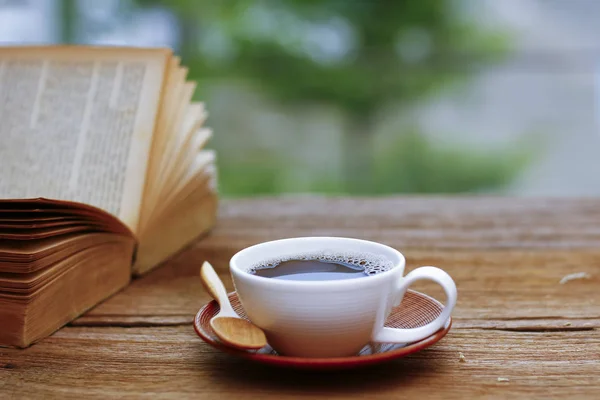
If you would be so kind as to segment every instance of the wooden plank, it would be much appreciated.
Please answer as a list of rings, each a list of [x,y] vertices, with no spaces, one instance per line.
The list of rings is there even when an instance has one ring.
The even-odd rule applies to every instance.
[[[405,252],[409,270],[424,265],[435,265],[447,271],[455,280],[459,291],[458,302],[453,316],[458,319],[490,319],[495,320],[525,318],[600,318],[600,249],[543,250],[503,249],[488,251],[480,249],[468,250],[437,250],[433,251],[415,250],[408,248]],[[199,308],[209,300],[209,296],[201,286],[198,275],[199,267],[204,260],[209,260],[215,267],[225,282],[228,289],[233,289],[227,269],[228,261],[236,249],[220,252],[207,251],[203,244],[189,249],[164,266],[145,277],[135,281],[121,293],[98,306],[76,323],[85,323],[91,319],[98,322],[103,317],[116,323],[122,315],[127,318],[136,317],[139,324],[146,316],[157,324],[157,317],[164,317],[167,324],[175,317],[181,317],[190,321]],[[442,292],[435,284],[417,283],[412,287],[443,300]],[[584,271],[590,274],[590,279],[574,280],[562,285],[558,283],[564,275]]]
[[[230,257],[241,248],[265,240],[304,235],[341,235],[379,241],[401,250],[407,256],[407,271],[421,265],[436,265],[446,270],[454,277],[459,289],[459,299],[455,315],[459,318],[583,317],[599,315],[600,292],[596,290],[600,282],[600,199],[538,199],[479,197],[420,197],[403,196],[374,199],[354,198],[302,198],[242,200],[223,204],[219,227],[208,240],[200,242],[183,257],[188,261],[203,257],[225,270]],[[561,277],[576,272],[588,272],[592,279],[559,285]],[[439,298],[440,292],[435,286],[418,284],[415,288],[423,290]]]
[[[332,198],[315,197],[265,198],[225,201],[220,208],[218,228],[209,240],[204,241],[203,245],[212,249],[238,248],[261,241],[293,236],[328,235],[362,237],[401,247],[436,249],[455,248],[598,248],[600,244],[600,199],[544,199],[489,197],[422,197],[401,196],[377,198]]]
[[[268,399],[300,397],[389,399],[401,397],[458,399],[483,397],[538,396],[543,393],[545,398],[563,398],[570,396],[595,399],[600,391],[600,362],[600,336],[598,331],[552,332],[511,332],[491,330],[454,328],[446,338],[430,348],[402,359],[371,368],[344,372],[314,373],[267,367],[234,358],[214,350],[196,336],[190,325],[174,327],[120,328],[110,327],[67,327],[46,340],[25,350],[0,349],[0,392],[10,398],[45,398],[58,395],[75,398],[110,398],[118,396],[176,398],[193,396],[201,399],[253,397]],[[459,361],[459,351],[464,354],[466,362]],[[508,382],[499,382],[497,378],[508,378]]]
[[[454,278],[459,289],[459,299],[455,314],[456,319],[487,318],[496,321],[509,318],[577,318],[600,317],[600,294],[596,289],[600,283],[600,200],[547,200],[444,198],[400,198],[384,199],[270,199],[226,201],[221,207],[218,226],[210,236],[194,244],[157,270],[131,284],[125,291],[97,307],[74,324],[159,324],[162,317],[165,324],[172,324],[173,318],[190,321],[197,310],[209,300],[198,279],[198,270],[203,260],[210,260],[231,290],[232,286],[227,271],[229,258],[236,252],[259,241],[310,234],[336,226],[341,235],[380,240],[404,252],[407,258],[407,272],[421,265],[435,265],[448,271]],[[505,241],[502,246],[490,239],[506,237],[502,232],[509,226],[520,238],[529,237],[529,241]],[[564,275],[582,271],[590,274],[590,279],[575,281],[562,285],[558,283]],[[419,283],[414,287],[443,300],[440,290],[436,286]],[[414,231],[429,232],[420,236],[425,240],[414,244]],[[543,232],[551,232],[556,232],[554,245]],[[453,242],[443,241],[444,236],[454,238]]]

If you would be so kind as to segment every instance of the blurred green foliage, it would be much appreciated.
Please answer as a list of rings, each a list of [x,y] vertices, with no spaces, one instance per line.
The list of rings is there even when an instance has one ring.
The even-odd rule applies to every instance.
[[[452,0],[389,1],[375,0],[135,0],[140,7],[164,7],[173,11],[180,23],[182,63],[190,67],[189,77],[200,83],[197,95],[203,99],[202,87],[220,80],[249,82],[278,104],[293,107],[299,104],[320,102],[338,107],[347,118],[344,146],[345,159],[342,178],[315,177],[309,187],[298,190],[351,193],[434,192],[459,192],[501,187],[512,179],[523,164],[523,156],[518,156],[519,162],[513,162],[514,150],[509,149],[490,154],[479,154],[472,151],[439,147],[414,130],[398,132],[397,139],[382,152],[373,149],[372,134],[377,114],[386,106],[407,107],[469,81],[479,68],[499,60],[509,49],[506,33],[483,28],[460,12],[459,2]],[[277,193],[282,190],[278,182],[286,178],[286,169],[295,167],[275,154],[259,159],[235,160],[227,157],[227,148],[218,149],[221,187],[224,195]]]
[[[449,0],[392,1],[372,0],[136,0],[142,6],[161,5],[174,11],[181,22],[183,43],[181,47],[183,63],[191,66],[190,77],[196,80],[243,78],[256,82],[259,89],[266,91],[278,100],[293,103],[318,100],[335,104],[352,114],[371,114],[389,102],[413,102],[465,77],[465,68],[497,60],[507,48],[506,34],[484,30],[472,21],[465,20],[455,8],[458,2]]]
[[[264,163],[254,159],[222,163],[219,172],[222,192],[229,196],[249,196],[284,192],[293,193],[315,192],[336,195],[384,195],[398,193],[442,193],[493,192],[506,185],[528,164],[533,149],[525,143],[498,151],[473,150],[447,144],[436,144],[425,135],[413,128],[396,137],[394,141],[375,153],[373,179],[365,186],[356,191],[349,192],[338,178],[325,175],[314,176],[308,187],[300,185],[288,187],[290,160],[275,157]]]
[[[376,164],[376,182],[371,191],[377,193],[455,193],[479,191],[492,191],[509,183],[529,161],[532,148],[525,143],[500,151],[469,150],[457,145],[435,145],[416,129],[412,129],[397,137],[396,141],[379,154]]]

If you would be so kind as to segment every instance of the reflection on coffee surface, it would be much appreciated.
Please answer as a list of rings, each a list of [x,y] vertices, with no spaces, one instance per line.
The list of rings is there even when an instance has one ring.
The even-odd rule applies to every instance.
[[[353,253],[345,252],[321,251],[313,253],[301,253],[296,255],[267,260],[253,265],[248,272],[261,277],[277,279],[301,281],[323,281],[353,279],[368,277],[391,269],[394,265],[391,261],[379,255],[367,253]]]

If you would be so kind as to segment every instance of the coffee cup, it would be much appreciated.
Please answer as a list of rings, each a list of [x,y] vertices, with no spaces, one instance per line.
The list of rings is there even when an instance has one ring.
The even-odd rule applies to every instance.
[[[264,242],[244,249],[235,254],[230,261],[230,269],[235,289],[242,305],[252,323],[263,329],[270,345],[279,355],[312,358],[355,356],[369,342],[408,343],[424,339],[438,331],[446,324],[456,303],[457,293],[455,283],[445,271],[431,266],[420,267],[404,276],[405,258],[400,252],[388,246],[375,242],[350,238],[328,237],[301,237]],[[389,268],[359,279],[351,279],[308,281],[275,279],[257,275],[253,268],[267,260],[288,260],[303,254],[350,254],[368,254],[387,261]],[[394,307],[400,304],[409,286],[417,280],[431,280],[442,286],[446,295],[446,302],[442,312],[434,321],[418,328],[404,329],[384,327],[384,323]]]

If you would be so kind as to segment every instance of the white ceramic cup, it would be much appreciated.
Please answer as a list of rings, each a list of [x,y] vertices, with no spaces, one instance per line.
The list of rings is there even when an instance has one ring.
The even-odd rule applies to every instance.
[[[455,283],[449,275],[439,268],[429,266],[417,268],[404,277],[405,259],[400,252],[383,244],[357,239],[329,237],[305,237],[279,240],[258,244],[242,250],[233,256],[230,262],[230,270],[238,297],[250,320],[264,330],[269,344],[281,355],[316,358],[323,357],[339,357],[356,355],[368,342],[406,343],[418,341],[431,335],[443,327],[448,320],[456,303],[457,293]],[[271,259],[319,251],[338,252],[369,253],[384,257],[393,263],[393,268],[374,275],[356,279],[321,281],[300,281],[276,279],[254,275],[249,271],[252,265]],[[438,318],[424,326],[411,329],[400,329],[383,327],[393,307],[399,305],[408,287],[414,282],[422,279],[435,281],[442,286],[447,296],[445,307]]]

